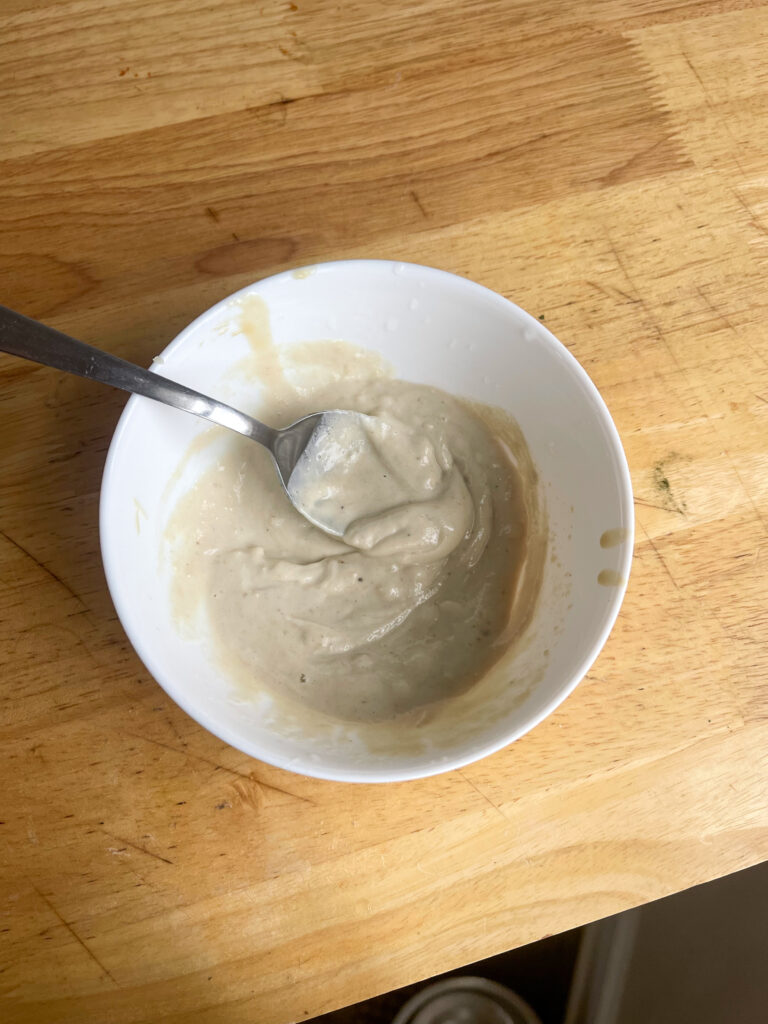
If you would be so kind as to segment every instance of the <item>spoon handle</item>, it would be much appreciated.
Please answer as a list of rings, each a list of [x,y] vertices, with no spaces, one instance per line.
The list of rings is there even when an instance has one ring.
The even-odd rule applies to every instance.
[[[234,430],[263,444],[271,450],[277,435],[277,431],[227,405],[113,355],[93,347],[0,305],[0,347],[1,351],[155,400]]]

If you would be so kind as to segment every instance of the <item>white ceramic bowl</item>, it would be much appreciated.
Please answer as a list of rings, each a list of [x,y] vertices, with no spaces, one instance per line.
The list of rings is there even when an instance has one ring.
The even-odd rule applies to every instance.
[[[339,338],[382,353],[402,379],[432,384],[458,395],[504,407],[521,425],[538,470],[549,519],[551,553],[538,606],[503,686],[480,683],[457,700],[453,722],[425,725],[391,743],[386,729],[323,722],[310,729],[271,707],[269,697],[238,703],[207,649],[207,637],[185,638],[175,626],[170,608],[168,580],[160,559],[163,530],[176,499],[210,463],[215,445],[198,445],[197,453],[183,459],[193,440],[212,428],[195,418],[141,398],[131,397],[115,431],[103,476],[100,515],[102,553],[109,589],[125,631],[151,674],[189,715],[228,743],[261,760],[308,775],[347,781],[391,781],[427,776],[472,762],[515,740],[552,712],[580,681],[603,646],[620,607],[626,584],[602,585],[597,577],[627,580],[632,553],[633,507],[630,477],[619,437],[604,402],[580,365],[541,323],[502,297],[471,281],[429,267],[380,261],[351,261],[325,264],[268,278],[217,304],[182,331],[155,362],[156,371],[233,404],[253,406],[253,381],[243,382],[232,372],[248,348],[238,328],[236,298],[256,292],[268,305],[274,342],[279,346],[316,339]],[[626,541],[613,547],[601,548],[601,535],[611,530],[626,530]]]

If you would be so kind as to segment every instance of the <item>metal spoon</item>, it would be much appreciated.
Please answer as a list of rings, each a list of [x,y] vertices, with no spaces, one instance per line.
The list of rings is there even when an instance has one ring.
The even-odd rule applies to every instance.
[[[297,494],[289,490],[289,482],[294,469],[313,436],[323,423],[324,417],[360,417],[361,414],[345,410],[310,414],[283,429],[275,429],[225,404],[150,371],[70,337],[50,327],[0,305],[0,350],[14,355],[161,402],[233,430],[263,445],[271,454],[281,482],[294,506],[315,525],[334,536],[342,536],[338,523],[320,520],[300,504]]]

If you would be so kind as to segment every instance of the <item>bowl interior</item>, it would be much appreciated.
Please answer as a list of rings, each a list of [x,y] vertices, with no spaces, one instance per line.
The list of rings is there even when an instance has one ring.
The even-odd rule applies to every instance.
[[[536,464],[549,519],[550,549],[541,597],[516,659],[457,701],[453,713],[394,738],[392,732],[328,722],[308,724],[263,696],[246,703],[236,700],[210,654],[206,635],[183,636],[174,624],[169,602],[168,576],[161,557],[163,530],[176,500],[215,457],[224,439],[223,432],[183,413],[134,397],[128,402],[112,442],[103,481],[100,523],[104,564],[113,601],[130,640],[153,676],[190,715],[229,743],[262,760],[307,774],[343,780],[380,781],[419,777],[468,763],[512,741],[550,712],[580,680],[604,643],[621,603],[632,552],[633,509],[629,475],[619,439],[604,403],[580,366],[542,324],[500,296],[472,282],[429,268],[375,260],[322,264],[303,272],[287,272],[254,285],[209,310],[182,332],[155,363],[154,370],[247,410],[257,407],[253,381],[241,379],[235,370],[249,347],[239,330],[239,296],[257,292],[269,309],[273,341],[279,346],[329,338],[349,341],[380,353],[403,379],[425,383],[508,410],[520,424]],[[627,538],[611,547],[600,547],[602,534],[623,529]]]

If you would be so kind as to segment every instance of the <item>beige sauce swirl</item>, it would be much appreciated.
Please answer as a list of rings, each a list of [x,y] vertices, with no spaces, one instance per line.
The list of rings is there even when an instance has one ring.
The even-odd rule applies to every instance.
[[[286,488],[295,505],[309,516],[310,520],[343,537],[348,546],[374,554],[412,562],[437,560],[448,556],[467,534],[475,517],[474,505],[464,479],[443,439],[435,436],[434,424],[428,424],[424,432],[416,431],[384,409],[376,416],[344,411],[331,411],[324,416],[292,473]]]
[[[281,375],[280,395],[271,395],[272,421],[280,425],[323,409],[356,410],[365,416],[332,425],[298,481],[305,499],[330,506],[340,518],[342,540],[321,532],[295,510],[283,491],[269,457],[258,445],[233,435],[223,456],[177,504],[166,529],[173,564],[172,595],[178,616],[190,622],[200,612],[209,626],[221,664],[246,694],[266,689],[338,719],[374,722],[391,719],[461,693],[478,681],[521,635],[532,613],[544,563],[546,533],[535,473],[523,438],[513,422],[498,410],[470,405],[437,389],[378,376],[363,352],[336,343],[307,343],[296,350],[317,372],[307,375],[300,362]],[[355,376],[346,379],[331,368],[339,354],[355,367]],[[349,460],[340,456],[346,444],[353,451]]]

